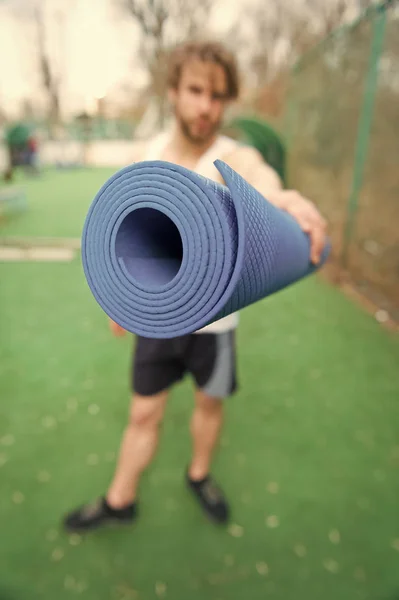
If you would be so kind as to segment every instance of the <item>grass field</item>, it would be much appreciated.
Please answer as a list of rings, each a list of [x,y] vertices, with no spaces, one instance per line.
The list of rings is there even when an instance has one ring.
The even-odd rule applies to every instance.
[[[157,598],[176,600],[357,600],[398,600],[399,596],[399,345],[397,337],[385,331],[336,290],[314,277],[242,311],[239,333],[240,393],[229,401],[224,431],[214,471],[233,504],[233,524],[229,529],[217,528],[206,521],[182,485],[191,446],[187,426],[192,405],[190,381],[177,386],[169,404],[158,458],[143,480],[140,497],[141,519],[130,529],[101,531],[83,538],[64,534],[59,524],[64,512],[104,492],[112,471],[128,408],[131,338],[115,339],[109,334],[106,319],[90,294],[78,255],[72,263],[0,263],[0,600],[61,600],[81,596],[89,600],[149,600]],[[25,183],[31,210],[1,226],[0,235],[79,237],[89,202],[112,170],[81,170],[73,172],[48,172],[39,180]]]

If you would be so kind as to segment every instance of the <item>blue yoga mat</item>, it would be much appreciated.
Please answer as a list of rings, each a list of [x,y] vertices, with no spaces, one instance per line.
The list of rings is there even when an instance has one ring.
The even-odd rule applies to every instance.
[[[82,257],[85,276],[95,299],[109,316],[128,331],[150,338],[170,338],[191,333],[206,325],[278,291],[312,273],[316,269],[310,262],[310,243],[308,237],[290,215],[271,204],[224,162],[218,160],[214,163],[227,185],[218,184],[182,167],[163,161],[147,161],[133,164],[117,172],[102,186],[91,205],[85,221],[82,238]],[[322,263],[329,253],[326,246]]]

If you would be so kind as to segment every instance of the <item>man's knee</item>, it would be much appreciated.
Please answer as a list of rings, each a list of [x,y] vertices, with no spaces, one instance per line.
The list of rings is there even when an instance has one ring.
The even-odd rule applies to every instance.
[[[201,409],[201,410],[210,414],[217,414],[223,412],[223,399],[219,398],[209,395],[202,390],[197,390],[196,395],[196,403],[197,407]]]
[[[144,397],[136,394],[133,398],[130,413],[129,425],[141,428],[151,428],[158,427],[162,421],[164,413],[167,396],[166,392],[152,397]]]

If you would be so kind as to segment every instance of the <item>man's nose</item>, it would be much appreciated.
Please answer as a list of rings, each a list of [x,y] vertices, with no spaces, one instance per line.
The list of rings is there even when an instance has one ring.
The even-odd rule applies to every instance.
[[[200,102],[201,112],[208,113],[210,112],[212,104],[212,102],[211,98],[209,94],[202,94],[200,100]]]

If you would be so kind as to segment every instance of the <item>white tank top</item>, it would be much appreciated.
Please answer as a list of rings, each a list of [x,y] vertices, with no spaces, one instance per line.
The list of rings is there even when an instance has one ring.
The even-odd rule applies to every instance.
[[[225,136],[219,135],[214,143],[202,156],[193,170],[199,174],[215,181],[220,182],[220,175],[213,163],[216,159],[221,159],[238,147],[238,142]],[[143,160],[162,160],[164,151],[170,139],[170,132],[164,131],[149,141]],[[222,333],[236,328],[239,320],[238,313],[233,313],[199,330],[194,333]]]

